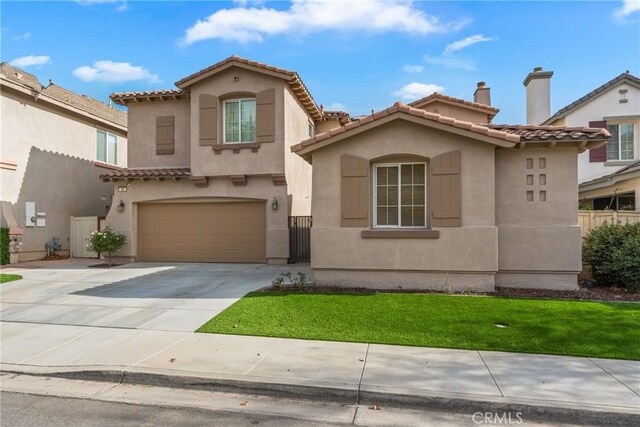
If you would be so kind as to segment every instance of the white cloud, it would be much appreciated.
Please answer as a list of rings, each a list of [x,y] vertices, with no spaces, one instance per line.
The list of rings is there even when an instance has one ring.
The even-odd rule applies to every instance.
[[[393,95],[402,99],[411,101],[430,95],[435,92],[441,93],[445,91],[445,88],[441,86],[435,84],[429,83],[428,84],[416,82],[412,82],[404,86],[398,90],[392,93]]]
[[[306,34],[332,30],[347,32],[398,32],[415,35],[422,35],[455,31],[468,23],[469,21],[443,22],[437,17],[430,15],[415,7],[411,0],[374,0],[350,2],[347,7],[341,0],[293,0],[291,6],[285,10],[270,8],[265,6],[255,7],[240,6],[217,11],[203,20],[199,20],[185,31],[183,42],[188,45],[207,39],[219,39],[240,42],[259,42],[268,36],[287,34]]]
[[[456,41],[446,46],[443,53],[445,55],[450,55],[455,52],[461,50],[477,43],[484,42],[488,42],[494,40],[494,38],[479,34],[467,37],[461,40]]]
[[[21,67],[40,66],[50,63],[50,57],[45,55],[39,56],[30,55],[17,58],[9,62],[10,64],[17,67]]]
[[[423,71],[424,70],[424,66],[420,65],[415,65],[407,64],[403,66],[403,71],[409,73],[419,73]]]
[[[94,62],[93,66],[83,66],[76,69],[71,73],[83,81],[90,82],[119,83],[138,80],[146,81],[149,83],[160,83],[159,77],[141,66],[135,66],[126,62],[116,62],[108,60],[104,60]]]
[[[614,16],[619,19],[623,19],[629,16],[635,12],[640,12],[640,0],[623,0],[623,4],[618,8],[614,9]]]
[[[32,35],[30,32],[25,32],[25,33],[11,37],[12,40],[25,40],[25,41],[30,39]]]
[[[456,69],[461,69],[465,70],[470,71],[476,70],[476,66],[472,61],[462,58],[457,57],[440,55],[441,56],[434,56],[424,55],[423,60],[426,64],[433,65],[443,66],[447,68]]]
[[[347,107],[343,104],[338,102],[336,102],[325,106],[324,109],[327,111],[347,111]]]

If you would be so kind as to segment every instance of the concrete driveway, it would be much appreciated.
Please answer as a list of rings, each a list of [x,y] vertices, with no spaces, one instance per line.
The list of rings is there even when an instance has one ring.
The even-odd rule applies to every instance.
[[[266,286],[282,271],[303,271],[310,275],[310,268],[302,266],[272,266],[260,264],[204,264],[170,263],[135,263],[109,269],[88,268],[97,261],[72,260],[63,262],[41,262],[3,270],[3,272],[23,275],[23,280],[3,284],[0,288],[0,319],[4,322],[31,323],[58,325],[93,326],[101,327],[192,332],[247,293]]]

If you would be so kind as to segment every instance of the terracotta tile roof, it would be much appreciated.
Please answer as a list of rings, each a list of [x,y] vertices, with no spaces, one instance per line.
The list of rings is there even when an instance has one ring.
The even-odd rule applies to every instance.
[[[141,168],[137,169],[131,168],[116,170],[116,171],[100,175],[100,179],[104,181],[114,181],[126,179],[144,179],[167,178],[189,178],[191,175],[191,169],[186,167],[180,168]]]
[[[635,172],[640,172],[640,160],[633,163],[623,167],[612,173],[604,175],[594,179],[580,183],[579,186],[581,187],[600,182],[604,182],[612,180],[620,175]]]
[[[575,127],[553,126],[517,125],[505,125],[488,124],[484,126],[518,136],[526,142],[530,142],[578,140],[582,141],[587,140],[605,140],[609,138],[610,134],[606,129],[600,128]]]
[[[64,88],[53,83],[45,88],[34,75],[12,66],[5,62],[0,63],[0,71],[2,78],[21,85],[36,92],[39,92],[65,104],[69,105],[100,118],[114,123],[124,127],[127,127],[127,113],[90,97],[85,95],[81,95]]]
[[[336,135],[347,132],[366,124],[377,121],[392,114],[399,113],[403,113],[443,124],[507,142],[509,146],[520,141],[520,136],[516,134],[465,121],[460,120],[408,106],[401,103],[396,103],[391,107],[368,116],[361,117],[344,125],[319,134],[298,144],[291,147],[292,152],[297,152],[301,151],[307,147],[328,139]]]
[[[233,55],[225,59],[188,76],[176,82],[175,85],[180,88],[184,89],[190,86],[192,80],[216,70],[230,63],[235,63],[247,65],[260,69],[280,74],[284,77],[294,93],[298,98],[309,114],[314,120],[318,121],[322,119],[322,112],[314,100],[309,91],[297,72],[292,71],[251,60]]]
[[[186,97],[189,95],[189,91],[185,91],[181,89],[169,89],[165,90],[139,91],[111,93],[110,97],[113,101],[121,105],[126,105],[127,100],[141,99],[158,98],[163,99],[167,97],[175,99]]]
[[[428,96],[412,102],[407,105],[414,107],[421,105],[427,105],[433,102],[440,100],[447,102],[450,102],[481,109],[486,110],[490,116],[494,116],[500,111],[498,108],[483,104],[465,100],[460,98],[453,97],[444,95],[435,92]]]
[[[575,101],[562,108],[559,110],[543,123],[544,124],[551,123],[556,120],[563,117],[567,114],[585,103],[591,99],[610,89],[613,86],[617,85],[618,83],[625,82],[629,83],[640,88],[640,78],[634,76],[628,72],[624,72],[613,79],[607,82]]]

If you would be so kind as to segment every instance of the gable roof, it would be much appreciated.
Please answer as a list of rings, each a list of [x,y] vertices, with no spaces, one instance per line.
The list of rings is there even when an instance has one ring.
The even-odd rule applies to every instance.
[[[551,123],[565,116],[589,101],[612,88],[620,83],[627,83],[633,86],[640,88],[640,78],[634,76],[628,72],[624,72],[613,79],[600,86],[577,100],[562,108],[542,123],[542,125]]]
[[[170,99],[184,99],[189,97],[189,91],[184,91],[181,89],[170,89],[166,90],[136,91],[113,93],[109,96],[114,102],[120,105],[127,105],[128,101],[135,100],[133,101],[138,101],[142,99],[146,100],[157,99],[163,100]]]
[[[620,178],[625,175],[633,174],[631,177],[637,176],[640,177],[640,161],[636,161],[617,170],[609,174],[604,175],[581,183],[579,185],[581,191],[587,191],[586,188],[598,184],[605,184],[605,186],[609,185],[618,181],[624,180],[629,178]]]
[[[553,142],[553,146],[561,141],[574,142],[579,141],[585,149],[589,143],[603,143],[611,136],[606,129],[552,126],[495,125],[487,124],[475,124],[419,109],[398,102],[386,109],[358,119],[339,127],[317,135],[291,147],[291,151],[308,160],[313,151],[349,137],[355,134],[378,126],[395,119],[402,118],[434,128],[463,135],[501,147],[506,148],[522,147],[527,143]]]
[[[86,95],[81,95],[64,88],[53,83],[45,87],[40,83],[36,76],[13,66],[3,61],[0,65],[0,79],[9,81],[37,94],[44,95],[56,100],[64,104],[81,110],[94,116],[126,128],[127,124],[127,113],[90,97]]]
[[[459,98],[444,95],[434,92],[434,93],[426,97],[419,99],[408,104],[410,107],[419,108],[438,101],[449,104],[461,106],[465,108],[468,108],[485,113],[490,117],[494,117],[500,110],[498,108],[483,104],[469,101]]]
[[[323,117],[322,112],[314,100],[309,91],[297,72],[292,71],[232,55],[229,57],[219,62],[194,73],[176,82],[175,85],[179,88],[184,90],[188,88],[193,84],[203,79],[234,66],[248,69],[284,79],[290,87],[292,91],[307,111],[309,115],[317,121],[320,121]]]

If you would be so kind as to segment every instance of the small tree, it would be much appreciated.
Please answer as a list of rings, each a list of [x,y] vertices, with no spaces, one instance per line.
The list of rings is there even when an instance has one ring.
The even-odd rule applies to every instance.
[[[92,232],[91,236],[89,237],[87,247],[89,251],[99,254],[107,254],[108,264],[112,267],[112,257],[113,253],[118,252],[126,243],[126,236],[118,231],[113,230],[109,227],[106,227],[105,230],[97,232]]]

